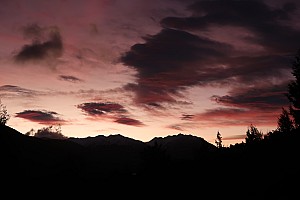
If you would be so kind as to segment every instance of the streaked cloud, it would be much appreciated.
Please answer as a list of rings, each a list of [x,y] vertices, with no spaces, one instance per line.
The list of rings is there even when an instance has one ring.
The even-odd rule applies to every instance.
[[[144,125],[141,121],[134,119],[130,117],[130,113],[121,105],[117,103],[109,102],[104,102],[106,103],[100,102],[90,102],[88,103],[84,103],[77,105],[77,108],[81,109],[87,116],[93,119],[107,119],[114,122],[127,125],[134,126],[142,126]]]
[[[127,112],[122,105],[116,103],[106,102],[105,103],[99,102],[91,102],[87,103],[84,103],[76,106],[87,114],[91,116],[103,115],[113,113],[125,113]]]
[[[39,91],[28,89],[14,85],[3,85],[1,86],[0,87],[0,96],[7,98],[22,98],[26,97],[27,98],[31,98],[35,97],[39,95],[42,95],[43,93]]]
[[[211,97],[211,100],[221,105],[241,108],[250,109],[254,109],[263,111],[276,110],[287,105],[288,105],[288,100],[286,96],[288,86],[288,82],[282,82],[284,83],[271,85],[251,87],[241,87],[230,90],[228,95],[223,96],[215,95]]]
[[[144,125],[141,121],[127,117],[119,117],[113,122],[116,122],[122,124],[133,126],[144,126]]]
[[[52,111],[42,110],[24,110],[24,111],[17,113],[16,113],[15,117],[22,118],[30,121],[39,123],[40,124],[49,125],[58,124],[62,124],[66,123],[66,121],[62,119],[58,113]]]
[[[83,82],[83,80],[74,76],[68,75],[59,75],[58,79],[64,81],[75,83]]]
[[[182,120],[192,120],[194,117],[194,115],[190,114],[182,114],[181,119]]]

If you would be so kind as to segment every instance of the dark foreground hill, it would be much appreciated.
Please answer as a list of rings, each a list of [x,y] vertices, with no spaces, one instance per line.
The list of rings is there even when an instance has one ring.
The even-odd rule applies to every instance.
[[[220,149],[198,137],[180,134],[163,138],[155,138],[148,142],[137,141],[120,135],[108,136],[100,136],[84,138],[70,138],[63,140],[57,140],[27,136],[7,126],[0,126],[0,150],[1,162],[0,169],[2,182],[7,184],[9,182],[43,186],[50,183],[55,185],[63,183],[65,187],[71,185],[75,188],[102,188],[106,186],[127,188],[134,190],[153,192],[162,191],[168,191],[174,194],[179,193],[209,195],[213,197],[252,199],[288,198],[298,194],[300,178],[300,166],[299,162],[300,154],[300,135],[297,130],[293,133],[278,136],[264,140],[259,143],[250,145],[243,143]]]

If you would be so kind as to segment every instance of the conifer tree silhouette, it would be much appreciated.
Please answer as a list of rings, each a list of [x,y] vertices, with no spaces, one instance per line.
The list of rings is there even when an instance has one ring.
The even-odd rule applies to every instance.
[[[10,118],[10,115],[9,115],[5,105],[3,104],[2,103],[0,98],[0,126],[1,126],[5,125]]]
[[[220,148],[222,148],[223,144],[222,146],[222,137],[220,132],[218,130],[215,142],[217,147]]]
[[[282,108],[282,112],[279,117],[278,120],[277,124],[278,124],[277,130],[280,132],[285,133],[291,132],[294,128],[294,126],[293,122],[290,117],[289,114],[289,112],[284,108]]]
[[[294,123],[296,128],[299,128],[300,126],[300,49],[299,49],[296,55],[292,64],[292,74],[295,78],[295,80],[293,80],[289,83],[288,88],[288,92],[287,96],[291,104],[290,108],[290,112],[294,119]]]
[[[263,138],[263,133],[258,130],[257,127],[255,127],[252,123],[248,128],[247,132],[246,133],[246,143],[254,143],[262,140]]]

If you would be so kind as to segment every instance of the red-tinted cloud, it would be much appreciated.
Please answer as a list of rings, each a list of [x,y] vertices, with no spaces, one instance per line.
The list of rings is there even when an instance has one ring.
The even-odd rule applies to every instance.
[[[24,110],[24,111],[17,113],[16,112],[16,117],[22,118],[25,119],[42,124],[47,125],[60,124],[64,124],[66,121],[58,117],[59,114],[55,112],[51,111],[41,110]]]
[[[271,111],[253,110],[234,108],[228,108],[221,107],[213,109],[208,109],[203,113],[196,114],[194,118],[195,121],[199,121],[206,125],[207,126],[237,126],[235,125],[242,126],[247,126],[251,125],[249,124],[275,126],[277,117],[280,113],[280,109]]]
[[[245,139],[246,135],[244,134],[240,134],[242,135],[235,135],[224,137],[222,137],[222,140],[236,140]]]
[[[132,118],[128,116],[129,112],[121,105],[117,103],[105,102],[107,103],[97,102],[92,102],[88,103],[84,103],[76,106],[80,109],[86,114],[93,119],[102,118],[108,119],[113,121],[117,123],[129,125],[134,126],[143,126],[144,124],[138,120]]]
[[[144,126],[144,125],[141,121],[127,117],[121,117],[117,118],[114,122],[116,122],[122,124],[134,126]]]
[[[269,125],[273,126],[277,123],[277,119],[280,113],[282,107],[287,107],[289,103],[285,95],[287,90],[287,81],[277,85],[263,85],[259,87],[239,87],[231,90],[228,95],[222,96],[214,95],[210,99],[220,105],[220,107],[209,109],[202,113],[195,114],[192,120],[200,121],[209,125],[227,125],[231,126],[236,125],[240,125],[247,126],[253,123],[257,125]]]
[[[108,102],[106,103],[96,102],[93,102],[89,103],[84,103],[77,106],[79,108],[87,114],[91,116],[103,115],[111,113],[125,113],[127,112],[122,105],[116,103],[112,103]]]
[[[228,95],[223,96],[215,95],[211,97],[211,101],[212,100],[221,105],[249,109],[253,109],[265,111],[273,110],[277,110],[288,105],[288,100],[286,96],[288,82],[284,82],[280,84],[269,85],[265,86],[248,87],[239,87],[231,90]]]

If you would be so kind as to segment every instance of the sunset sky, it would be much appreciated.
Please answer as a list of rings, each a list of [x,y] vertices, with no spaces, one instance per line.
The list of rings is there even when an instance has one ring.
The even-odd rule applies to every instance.
[[[62,133],[69,137],[81,137],[116,134],[147,142],[155,137],[163,137],[180,133],[198,136],[214,144],[217,132],[221,132],[224,146],[243,141],[248,127],[251,123],[265,133],[277,128],[277,120],[282,108],[289,104],[285,96],[288,82],[293,78],[291,74],[291,62],[300,46],[300,3],[296,1],[208,0],[37,0],[0,0],[0,67],[1,71],[0,84],[0,98],[11,116],[7,124],[24,134],[32,128],[36,130],[54,124],[61,124]]]

